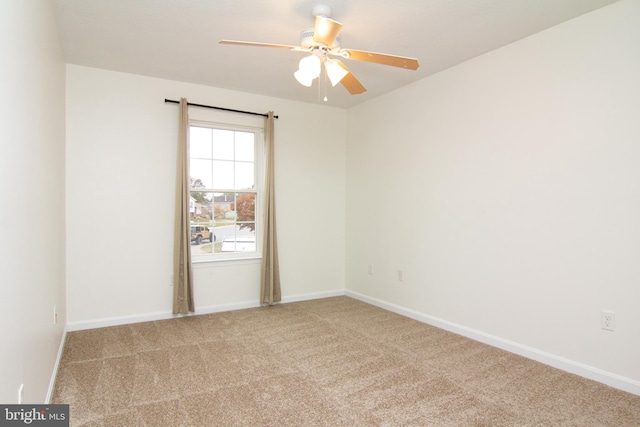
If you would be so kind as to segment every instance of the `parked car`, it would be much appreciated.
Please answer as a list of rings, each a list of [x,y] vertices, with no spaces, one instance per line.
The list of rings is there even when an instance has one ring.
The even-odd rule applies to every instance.
[[[191,243],[195,243],[196,245],[200,245],[203,240],[208,240],[212,243],[216,240],[213,232],[207,227],[201,226],[191,226]]]

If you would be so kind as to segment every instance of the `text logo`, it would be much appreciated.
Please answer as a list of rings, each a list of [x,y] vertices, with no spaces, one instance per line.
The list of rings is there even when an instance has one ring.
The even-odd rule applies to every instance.
[[[0,427],[21,426],[54,427],[69,427],[69,405],[58,404],[56,405],[26,405],[0,405]]]

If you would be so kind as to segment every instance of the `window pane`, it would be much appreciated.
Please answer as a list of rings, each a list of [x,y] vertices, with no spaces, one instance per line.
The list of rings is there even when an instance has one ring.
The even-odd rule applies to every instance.
[[[191,224],[206,225],[212,225],[212,201],[213,193],[201,191],[191,191],[190,196],[190,216]]]
[[[254,133],[244,132],[236,132],[235,139],[235,160],[240,161],[254,161]]]
[[[236,193],[236,202],[237,222],[251,222],[251,224],[240,224],[240,228],[242,229],[246,228],[252,231],[256,230],[255,229],[255,193]]]
[[[255,187],[254,176],[254,163],[244,162],[235,162],[235,186],[234,188],[239,190],[244,189],[252,189]]]
[[[256,243],[255,236],[250,236],[247,237],[226,238],[220,246],[220,253],[241,252],[256,252]]]
[[[234,162],[230,161],[213,161],[213,181],[212,188],[223,189],[234,189]]]
[[[233,160],[234,156],[234,132],[226,130],[212,129],[213,139],[213,158],[220,160]]]
[[[212,224],[212,201],[213,193],[201,191],[192,191],[190,195],[190,218],[191,238],[192,254],[197,255],[213,253],[213,245],[215,241]]]
[[[215,193],[214,198],[213,212],[214,218],[217,224],[226,224],[235,223],[235,193]]]
[[[248,229],[241,229],[239,225],[235,227],[228,227],[223,238],[217,237],[217,240],[215,252],[220,253],[246,252],[256,252],[256,238],[255,231],[251,231]],[[217,232],[220,228],[215,228]]]
[[[190,168],[191,186],[194,188],[212,188],[212,162],[208,160],[197,159],[191,158],[190,163]]]
[[[208,128],[194,127],[190,127],[190,157],[195,158],[199,158],[210,159],[212,155],[212,145],[211,141],[212,130]]]

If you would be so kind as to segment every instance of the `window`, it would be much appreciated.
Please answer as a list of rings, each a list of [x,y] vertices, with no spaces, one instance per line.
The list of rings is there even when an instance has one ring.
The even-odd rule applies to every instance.
[[[259,252],[258,231],[259,183],[259,147],[257,143],[261,130],[240,128],[227,128],[210,124],[192,124],[190,128],[190,210],[192,257],[194,261],[236,258],[258,257]]]

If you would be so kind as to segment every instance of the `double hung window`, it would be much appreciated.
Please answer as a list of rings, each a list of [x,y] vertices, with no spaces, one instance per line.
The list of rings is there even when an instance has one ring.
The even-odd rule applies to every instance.
[[[259,232],[260,166],[261,149],[257,142],[261,133],[261,129],[226,127],[208,123],[191,123],[190,130],[190,211],[192,260],[197,261],[236,258],[253,258],[259,255]]]

